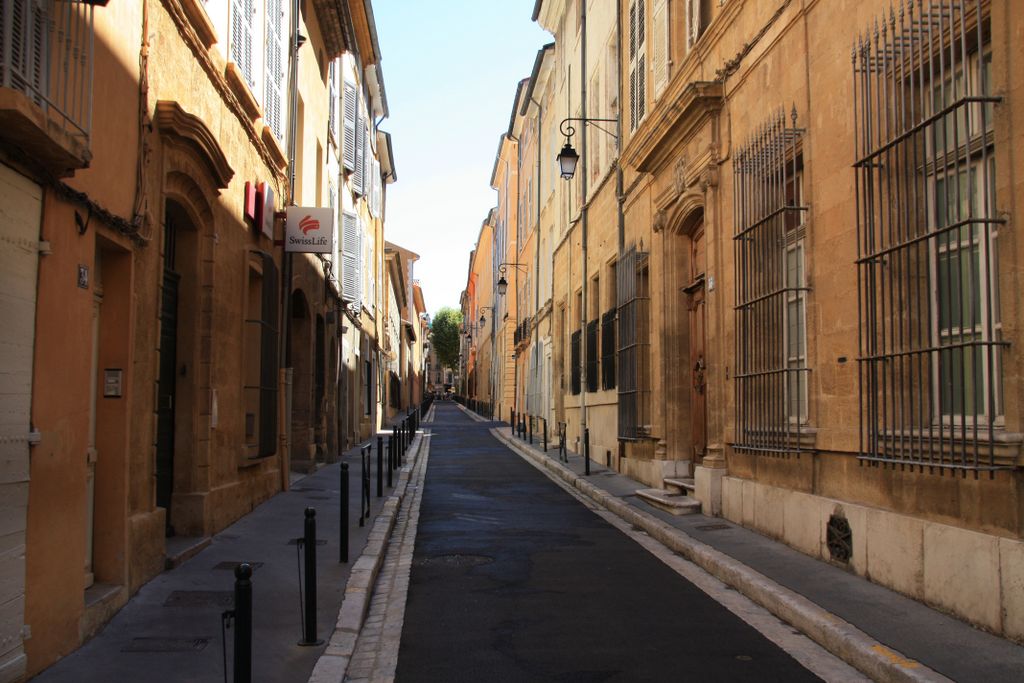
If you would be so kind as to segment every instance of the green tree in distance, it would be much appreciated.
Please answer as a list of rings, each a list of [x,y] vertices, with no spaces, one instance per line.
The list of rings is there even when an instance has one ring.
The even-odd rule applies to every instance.
[[[449,307],[443,307],[435,314],[431,326],[431,343],[441,364],[446,367],[454,370],[458,368],[459,348],[459,338],[462,321],[462,315],[460,311]]]

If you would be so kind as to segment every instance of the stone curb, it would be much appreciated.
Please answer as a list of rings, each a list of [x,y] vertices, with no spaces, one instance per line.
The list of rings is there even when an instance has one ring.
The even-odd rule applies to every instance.
[[[361,629],[368,612],[373,588],[383,563],[386,547],[395,526],[399,508],[403,501],[424,441],[424,435],[421,431],[414,438],[405,464],[399,471],[399,477],[395,487],[375,519],[363,551],[352,566],[334,630],[326,648],[318,660],[309,679],[309,683],[339,683],[343,681]]]
[[[604,491],[560,463],[518,443],[495,428],[489,432],[514,451],[559,478],[626,522],[646,531],[650,536],[763,607],[779,618],[805,634],[827,650],[874,680],[886,683],[936,682],[952,683],[950,679],[918,662],[905,657],[882,644],[851,624],[832,614],[807,598],[775,582],[727,555],[693,538],[684,532]]]
[[[477,422],[485,422],[490,421],[473,412],[461,404],[457,403],[456,402],[456,406],[464,413],[473,420]]]

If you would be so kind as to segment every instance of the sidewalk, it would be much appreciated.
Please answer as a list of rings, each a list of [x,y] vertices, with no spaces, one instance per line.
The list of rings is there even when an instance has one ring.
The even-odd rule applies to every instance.
[[[348,450],[339,462],[321,467],[316,473],[293,480],[291,490],[277,494],[214,537],[205,549],[176,567],[157,576],[140,589],[98,635],[32,680],[44,683],[144,680],[148,683],[221,682],[225,680],[220,614],[233,606],[234,566],[243,561],[253,565],[253,680],[283,682],[306,681],[328,644],[349,580],[378,520],[394,507],[401,470],[394,472],[395,489],[388,489],[384,473],[384,497],[377,499],[376,438],[372,439],[370,519],[360,528],[360,446]],[[317,509],[318,637],[325,643],[310,648],[297,645],[302,636],[299,587],[300,551],[294,540],[303,535],[305,507]],[[340,462],[349,464],[349,563],[339,563],[340,499]],[[228,677],[229,681],[234,630],[226,631]],[[414,451],[410,449],[406,456],[408,464]]]
[[[810,557],[755,532],[720,518],[710,518],[702,514],[675,516],[652,507],[636,496],[636,491],[648,487],[591,460],[591,476],[584,476],[584,458],[570,451],[568,465],[558,461],[556,448],[544,453],[537,438],[534,445],[513,436],[507,423],[494,422],[492,432],[511,448],[618,516],[639,528],[803,632],[837,656],[878,681],[1024,681],[1024,649],[837,567]],[[479,421],[483,419],[465,411]]]

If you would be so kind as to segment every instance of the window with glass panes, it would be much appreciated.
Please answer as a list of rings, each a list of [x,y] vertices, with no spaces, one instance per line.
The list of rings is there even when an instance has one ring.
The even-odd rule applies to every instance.
[[[997,242],[1003,220],[996,209],[994,174],[1000,153],[995,144],[993,112],[1001,99],[992,95],[990,25],[986,1],[972,0],[954,4],[923,2],[888,20],[888,32],[860,38],[854,46],[855,105],[858,117],[857,142],[858,269],[860,288],[860,342],[861,458],[876,463],[927,466],[931,469],[992,470],[1010,466],[995,450],[996,430],[1003,427],[1000,359],[1004,344],[999,307]]]
[[[786,453],[801,451],[801,426],[808,418],[809,369],[807,360],[805,255],[806,211],[803,195],[802,129],[798,128],[796,110],[788,115],[781,110],[758,128],[738,151],[733,163],[736,230],[734,237],[736,296],[736,446],[753,452]]]

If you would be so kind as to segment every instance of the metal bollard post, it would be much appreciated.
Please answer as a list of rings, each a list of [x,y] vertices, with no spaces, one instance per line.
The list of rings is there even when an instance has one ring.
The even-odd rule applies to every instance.
[[[393,479],[394,463],[392,451],[390,442],[389,445],[387,459],[387,485],[389,488],[393,488]]]
[[[532,446],[533,442],[533,418],[534,417],[530,416],[526,419],[528,420],[529,436],[529,442]]]
[[[514,434],[515,426],[515,416],[514,409],[510,408],[510,425],[512,426],[513,432]]]
[[[543,422],[543,447],[545,454],[548,449],[548,426],[546,418],[542,418]]]
[[[611,468],[611,462],[612,458],[611,451],[607,449],[606,454],[606,465],[610,470]]]
[[[339,541],[339,562],[346,563],[349,561],[349,530],[348,526],[349,506],[349,467],[348,463],[341,463],[340,470],[340,518]]]
[[[310,507],[305,510],[304,536],[303,540],[304,552],[304,563],[305,589],[303,638],[298,644],[302,646],[312,646],[321,645],[323,641],[317,639],[317,581],[316,558],[316,512],[314,508]]]
[[[233,613],[235,624],[233,656],[233,679],[235,683],[249,683],[252,679],[252,643],[253,635],[251,566],[247,563],[241,563],[235,569],[234,601],[235,605]]]
[[[382,443],[382,439],[378,438],[377,459],[377,497],[380,498],[383,496],[383,452],[381,447]]]
[[[590,447],[589,428],[584,429],[584,445],[585,467],[585,474],[590,476]]]

